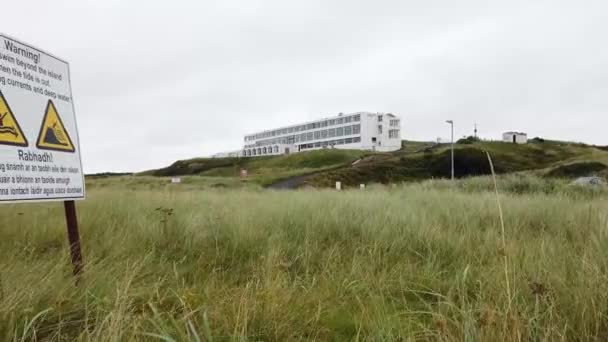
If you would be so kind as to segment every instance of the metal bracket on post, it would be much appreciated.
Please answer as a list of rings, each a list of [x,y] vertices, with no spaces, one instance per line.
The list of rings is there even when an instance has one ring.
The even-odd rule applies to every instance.
[[[66,218],[68,238],[70,247],[71,258],[74,269],[73,273],[76,277],[80,276],[83,271],[83,262],[81,248],[80,237],[79,233],[77,216],[76,211],[75,201],[71,200],[72,201],[65,201],[64,204]]]

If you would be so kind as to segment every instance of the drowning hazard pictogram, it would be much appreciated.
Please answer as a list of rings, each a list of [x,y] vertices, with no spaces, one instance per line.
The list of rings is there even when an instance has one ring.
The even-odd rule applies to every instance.
[[[0,90],[0,144],[7,145],[26,147],[28,146],[28,141],[23,132],[2,92]]]
[[[63,152],[75,152],[75,148],[65,126],[62,121],[52,100],[49,100],[47,106],[37,141],[37,148],[42,149]]]

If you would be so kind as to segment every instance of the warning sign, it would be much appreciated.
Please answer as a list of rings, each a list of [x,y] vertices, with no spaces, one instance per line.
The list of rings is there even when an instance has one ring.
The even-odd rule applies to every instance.
[[[85,195],[84,175],[82,170],[79,141],[70,81],[69,64],[63,60],[30,45],[0,33],[0,202],[84,199]]]
[[[74,146],[66,129],[52,101],[49,99],[37,142],[37,147],[41,149],[51,150],[63,152],[74,152],[75,150]]]
[[[19,146],[27,147],[28,143],[26,138],[23,133],[15,117],[1,91],[0,92],[0,144]]]

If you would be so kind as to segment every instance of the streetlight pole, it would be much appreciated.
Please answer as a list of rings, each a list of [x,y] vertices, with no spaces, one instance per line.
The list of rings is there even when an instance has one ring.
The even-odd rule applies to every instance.
[[[453,182],[455,178],[454,161],[454,124],[453,120],[448,120],[445,122],[451,125],[451,178]]]

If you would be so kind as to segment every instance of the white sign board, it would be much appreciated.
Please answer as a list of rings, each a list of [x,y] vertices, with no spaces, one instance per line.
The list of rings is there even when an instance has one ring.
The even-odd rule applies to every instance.
[[[176,184],[181,183],[181,178],[177,177],[173,177],[175,178],[171,178],[171,183]]]
[[[85,199],[85,187],[80,154],[79,139],[72,96],[68,63],[43,51],[4,35],[0,34],[0,202]]]

